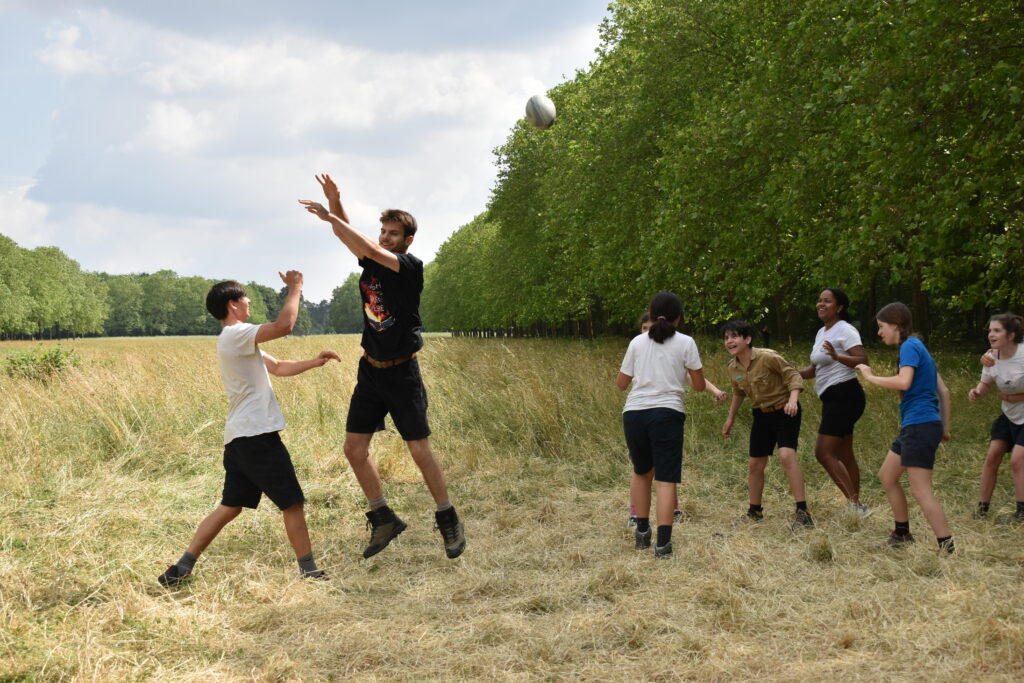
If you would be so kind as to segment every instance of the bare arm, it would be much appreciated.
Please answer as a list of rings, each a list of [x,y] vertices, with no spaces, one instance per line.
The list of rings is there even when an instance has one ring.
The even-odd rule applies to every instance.
[[[812,364],[811,364],[803,368],[798,371],[802,379],[806,380],[816,377],[816,367]]]
[[[948,441],[951,437],[951,406],[950,393],[941,376],[937,374],[937,384],[936,388],[939,401],[940,413],[944,427],[943,441]]]
[[[901,367],[898,374],[894,376],[876,376],[867,364],[861,364],[856,367],[861,373],[865,380],[883,388],[904,391],[908,390],[912,383],[915,370],[914,366],[905,366]]]
[[[330,212],[319,203],[311,200],[298,200],[309,212],[331,224],[333,232],[346,247],[359,259],[368,258],[384,266],[393,271],[398,272],[400,267],[397,255],[383,248],[379,244],[355,229],[345,220]]]
[[[621,372],[619,372],[616,379],[616,385],[621,392],[627,389],[632,380],[632,377]]]
[[[298,271],[290,270],[283,274],[278,274],[288,287],[288,293],[276,321],[262,324],[257,331],[255,342],[259,344],[286,336],[292,332],[297,318],[303,282],[303,274]]]
[[[701,392],[705,390],[707,384],[703,374],[702,369],[688,369],[687,373],[694,391]]]
[[[977,384],[975,388],[971,389],[968,394],[968,397],[971,402],[975,402],[980,397],[990,392],[992,385],[991,381],[982,380]]]
[[[727,438],[731,437],[731,429],[740,406],[744,400],[744,396],[737,391],[734,391],[727,418],[723,426],[722,431],[723,436]]]
[[[999,392],[999,398],[1004,401],[1012,403],[1024,402],[1024,393],[1009,393]]]
[[[705,390],[713,396],[716,402],[724,402],[728,396],[726,392],[721,390],[709,380],[705,379]]]
[[[823,345],[823,350],[834,360],[848,367],[853,368],[861,364],[867,364],[868,360],[866,352],[863,346],[858,345],[849,349],[847,354],[839,354],[830,342],[826,341]]]
[[[275,376],[281,377],[294,376],[313,368],[321,367],[330,360],[335,360],[340,361],[340,357],[333,351],[325,350],[313,359],[296,361],[286,360],[279,360],[264,352],[263,356],[265,365],[269,373]]]

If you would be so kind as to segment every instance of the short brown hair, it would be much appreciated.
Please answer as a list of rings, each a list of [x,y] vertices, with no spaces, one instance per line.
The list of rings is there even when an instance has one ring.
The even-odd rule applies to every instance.
[[[913,334],[912,323],[912,312],[906,305],[900,302],[893,302],[882,307],[875,316],[876,320],[889,324],[896,325],[900,331],[900,339],[901,343]]]
[[[990,318],[989,323],[998,322],[1005,330],[1013,335],[1014,342],[1020,344],[1024,339],[1024,320],[1021,316],[1010,313],[995,314]]]
[[[380,223],[399,223],[403,228],[405,237],[410,237],[414,236],[417,230],[417,223],[414,217],[409,213],[405,211],[397,209],[388,209],[381,212]]]

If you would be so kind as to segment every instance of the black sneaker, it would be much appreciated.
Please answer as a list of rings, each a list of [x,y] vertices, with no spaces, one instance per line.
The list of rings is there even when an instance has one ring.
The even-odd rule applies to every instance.
[[[372,510],[366,513],[367,521],[367,527],[371,529],[371,535],[368,546],[363,550],[363,557],[368,558],[374,556],[382,550],[394,539],[407,528],[407,524],[403,521],[388,507],[384,507],[377,510]]]
[[[654,554],[655,558],[666,558],[672,555],[673,550],[671,540],[663,546],[656,545],[654,550]]]
[[[642,532],[638,530],[635,533],[635,549],[645,549],[651,547],[652,533],[653,529],[649,527],[646,531]]]
[[[435,527],[440,533],[443,539],[446,556],[450,559],[454,559],[460,556],[463,552],[466,546],[466,541],[463,524],[460,520],[456,518],[455,523],[443,525],[439,524]]]
[[[989,506],[983,503],[979,502],[972,516],[976,519],[984,519],[988,518],[989,514]]]
[[[1010,518],[1009,523],[1019,525],[1024,525],[1024,510],[1017,510]]]
[[[945,540],[938,544],[940,554],[955,554],[956,551],[953,539],[951,538]]]
[[[168,567],[168,569],[158,577],[158,582],[165,587],[176,587],[187,581],[191,577],[191,572],[185,572],[176,564]]]
[[[759,523],[763,521],[763,512],[748,510],[739,517],[733,524],[733,526],[743,525],[753,523]]]
[[[910,532],[900,534],[895,531],[892,531],[887,541],[887,545],[891,547],[903,547],[915,542],[914,538]]]
[[[813,528],[815,524],[808,511],[801,509],[796,509],[791,527],[793,530],[797,530],[805,528]]]

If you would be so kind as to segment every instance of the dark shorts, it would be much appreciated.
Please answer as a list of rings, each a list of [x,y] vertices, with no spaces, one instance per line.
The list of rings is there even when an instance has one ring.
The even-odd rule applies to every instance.
[[[403,440],[412,441],[426,438],[431,434],[427,419],[427,395],[420,372],[418,359],[414,357],[407,362],[388,368],[376,368],[364,358],[359,361],[357,383],[350,402],[345,431],[358,434],[371,434],[380,429],[385,415],[390,414]]]
[[[822,408],[821,422],[817,434],[830,436],[841,437],[852,435],[856,423],[864,413],[866,402],[865,394],[861,385],[857,378],[852,378],[844,382],[829,387],[821,394]]]
[[[798,403],[798,410],[796,416],[789,416],[782,409],[766,412],[756,409],[752,410],[753,422],[750,433],[749,452],[750,457],[766,457],[771,456],[776,447],[797,449],[802,415],[802,410]]]
[[[681,482],[682,453],[684,433],[685,414],[669,408],[653,408],[644,410],[623,412],[623,425],[626,442],[635,473],[641,475],[648,473],[653,467],[655,481],[677,483]]]
[[[277,431],[249,437],[237,437],[225,446],[224,457],[225,479],[221,504],[230,507],[257,508],[262,494],[266,494],[279,509],[283,510],[305,500],[289,454]]]
[[[1007,443],[1006,453],[1011,451],[1014,446],[1024,446],[1024,425],[1019,425],[1015,424],[1008,419],[1005,414],[1001,413],[997,419],[993,422],[991,429],[991,441],[1002,441]]]
[[[909,425],[903,428],[889,449],[900,457],[902,467],[915,467],[933,470],[936,452],[944,433],[943,423],[939,421],[929,422]]]

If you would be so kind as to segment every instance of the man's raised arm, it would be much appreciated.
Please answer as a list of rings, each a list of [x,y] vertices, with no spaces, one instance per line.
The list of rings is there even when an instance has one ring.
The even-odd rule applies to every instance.
[[[333,232],[352,253],[359,259],[368,258],[396,272],[400,269],[398,258],[395,254],[385,249],[368,237],[355,229],[344,219],[328,210],[317,202],[310,200],[299,200],[309,213],[316,215],[323,220],[331,224]]]

